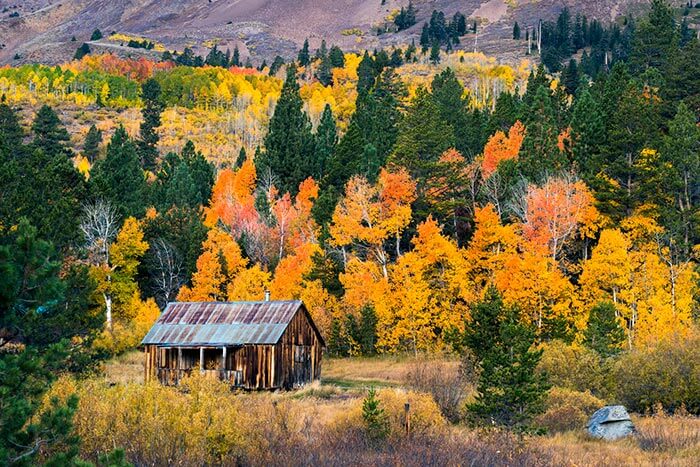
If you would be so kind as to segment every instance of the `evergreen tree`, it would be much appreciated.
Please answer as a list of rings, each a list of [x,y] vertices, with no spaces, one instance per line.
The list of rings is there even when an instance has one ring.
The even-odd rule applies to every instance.
[[[90,128],[86,136],[85,141],[83,147],[83,154],[92,164],[96,161],[99,155],[99,146],[102,141],[102,132],[93,124]]]
[[[419,88],[413,101],[405,117],[400,124],[395,148],[389,162],[406,168],[414,179],[418,181],[419,187],[430,175],[441,154],[448,149],[454,146],[454,136],[451,126],[441,118],[440,111],[431,94],[424,88]]]
[[[366,50],[357,68],[358,80],[357,87],[358,93],[366,93],[373,87],[376,77],[376,72],[374,62],[367,52]]]
[[[70,137],[66,129],[53,109],[47,105],[43,105],[37,113],[32,124],[32,132],[34,136],[32,144],[34,148],[41,149],[47,156],[59,156],[72,157],[72,151],[67,147]]]
[[[182,262],[182,276],[186,281],[196,270],[196,262],[202,252],[202,244],[206,238],[208,229],[204,226],[202,213],[200,207],[193,208],[189,207],[173,207],[154,218],[145,218],[144,234],[150,245],[154,240],[159,239],[172,246],[178,257]],[[143,262],[146,269],[150,268],[148,261]],[[146,271],[151,278],[153,273]],[[148,290],[144,286],[143,290]]]
[[[659,106],[656,100],[648,98],[645,89],[635,83],[629,83],[622,91],[618,104],[607,123],[608,135],[604,152],[606,166],[605,173],[614,181],[610,187],[611,200],[600,204],[599,209],[616,220],[631,215],[635,208],[648,201],[649,195],[655,195],[659,188],[654,186],[658,181],[660,167],[658,161],[643,159],[642,150],[646,148],[658,148],[660,143],[659,138]]]
[[[675,116],[669,125],[669,132],[662,151],[662,158],[663,166],[667,168],[664,174],[664,186],[659,188],[660,198],[656,204],[662,209],[662,218],[666,226],[678,239],[677,243],[682,245],[686,257],[690,252],[692,245],[697,245],[700,232],[695,221],[700,211],[700,130],[698,126],[696,117],[684,103],[679,103]],[[670,193],[674,203],[664,202],[664,193]]]
[[[0,145],[4,144],[9,149],[13,149],[18,150],[22,145],[24,137],[24,132],[14,111],[3,101],[0,105]]]
[[[333,84],[333,79],[332,66],[330,58],[327,55],[322,58],[318,67],[316,71],[315,75],[319,82],[325,86],[329,86]]]
[[[584,89],[575,102],[570,125],[573,144],[573,153],[576,171],[591,187],[595,181],[602,168],[601,153],[601,145],[604,144],[605,132],[604,119],[598,103],[593,97],[588,89]]]
[[[552,97],[549,90],[543,86],[539,86],[524,123],[527,129],[526,135],[522,146],[519,166],[524,176],[529,180],[539,180],[546,174],[556,173],[567,168],[567,162],[560,152],[557,146],[559,133],[556,121]]]
[[[247,155],[246,150],[244,146],[241,146],[241,148],[238,155],[233,168],[237,170],[241,168],[247,159]]]
[[[91,51],[90,47],[87,43],[83,43],[80,47],[77,48],[73,58],[75,59],[73,60],[80,60],[87,55],[91,53]]]
[[[507,92],[503,92],[497,97],[494,111],[490,116],[488,127],[488,131],[489,135],[493,135],[497,131],[501,131],[507,133],[509,130],[518,119],[519,113],[519,100],[516,94],[514,94]]]
[[[431,44],[430,34],[430,30],[428,24],[424,23],[421,34],[420,39],[420,44],[422,49],[422,53],[425,54],[429,48]]]
[[[331,64],[332,68],[343,68],[345,65],[345,57],[343,51],[337,46],[332,46],[329,53],[329,57]]]
[[[323,39],[321,43],[321,45],[316,51],[314,58],[318,60],[322,60],[328,56],[328,52],[327,45],[325,39]]]
[[[638,26],[634,36],[630,61],[631,69],[640,74],[650,68],[656,68],[664,73],[668,71],[668,66],[677,53],[679,44],[679,35],[677,29],[673,10],[666,0],[652,0],[649,15]]]
[[[103,35],[100,29],[95,29],[92,34],[90,40],[91,41],[97,41],[102,39],[103,37]]]
[[[521,321],[518,310],[505,306],[499,293],[495,288],[490,288],[482,302],[473,307],[471,314],[471,322],[467,324],[463,339],[463,343],[478,359],[481,372],[477,384],[478,394],[474,403],[469,404],[468,408],[474,419],[488,425],[494,423],[510,428],[526,428],[532,417],[542,411],[549,387],[545,376],[535,371],[542,354],[542,350],[532,350],[535,340],[535,332]]]
[[[625,332],[618,321],[615,306],[612,302],[600,302],[593,307],[590,311],[587,327],[584,331],[584,344],[591,349],[597,352],[600,356],[605,357],[613,356],[621,351],[621,345],[625,340]]]
[[[467,122],[467,103],[463,98],[464,88],[457,78],[452,69],[449,67],[442,72],[434,77],[431,84],[432,96],[439,109],[441,118],[451,126],[455,139],[455,144],[458,151],[463,152],[467,151],[468,138],[467,133],[469,130]]]
[[[361,309],[360,323],[357,330],[357,334],[354,339],[359,344],[360,352],[364,355],[373,355],[376,351],[375,347],[377,339],[377,324],[378,320],[373,306],[367,305]]]
[[[513,39],[516,40],[520,40],[521,38],[521,30],[519,25],[517,21],[516,21],[513,28]]]
[[[300,183],[313,173],[314,163],[314,144],[310,120],[303,110],[303,102],[300,96],[295,67],[291,65],[287,71],[287,76],[273,116],[270,122],[268,134],[265,138],[265,151],[255,159],[258,176],[263,176],[270,171],[279,181],[279,189],[283,192],[296,193]]]
[[[326,104],[315,135],[315,161],[314,178],[322,181],[326,173],[326,166],[333,153],[338,142],[338,138],[336,124],[330,105]]]
[[[381,403],[374,388],[370,388],[366,397],[363,401],[362,412],[362,416],[365,424],[366,432],[371,442],[382,442],[389,434],[390,430],[389,419],[383,408],[381,407]]]
[[[233,55],[230,62],[231,65],[236,67],[240,67],[241,65],[240,56],[240,52],[237,45],[236,47],[235,45]]]
[[[202,205],[203,201],[191,175],[188,165],[182,160],[176,167],[172,177],[165,189],[165,202],[164,207],[169,208],[172,206],[181,207],[197,207]]]
[[[373,180],[378,174],[379,167],[383,166],[397,138],[398,126],[401,116],[398,103],[404,96],[405,91],[392,69],[387,69],[380,75],[372,89],[358,95],[355,112],[351,118],[348,130],[340,141],[327,165],[327,170],[324,186],[334,186],[337,192],[342,192],[345,184],[353,174],[362,174]]]
[[[142,85],[142,90],[141,95],[143,102],[142,114],[143,118],[140,129],[139,154],[142,166],[146,170],[154,170],[158,156],[158,151],[157,146],[159,139],[156,129],[161,125],[161,114],[165,107],[162,101],[160,83],[152,78],[145,81]]]
[[[190,175],[194,184],[198,199],[201,200],[199,204],[203,204],[207,203],[211,196],[212,190],[215,180],[215,169],[212,163],[207,160],[202,153],[196,150],[193,142],[188,140],[181,152],[180,156],[182,160],[187,166]],[[192,208],[199,205],[191,203]],[[196,199],[194,196],[192,199]]]
[[[301,50],[299,51],[297,60],[298,60],[299,65],[303,67],[308,66],[310,62],[310,58],[309,45],[308,39],[306,39]]]
[[[567,67],[562,72],[561,81],[567,93],[571,95],[575,94],[578,88],[580,79],[578,68],[576,60],[572,58],[569,62]]]
[[[347,335],[340,320],[334,317],[331,321],[331,325],[328,342],[328,350],[329,354],[338,357],[346,357],[350,355],[351,346]]]
[[[92,193],[95,198],[100,198],[110,202],[116,207],[122,219],[130,216],[139,217],[145,212],[145,206],[144,199],[147,189],[145,176],[140,164],[136,145],[128,136],[125,130],[121,125],[115,132],[107,148],[106,158],[96,162],[91,172],[90,184]]]
[[[434,65],[439,64],[440,62],[440,43],[436,40],[434,40],[431,48],[430,57],[430,62]]]
[[[272,76],[276,76],[279,71],[284,64],[285,63],[283,58],[278,55],[279,56],[276,56],[271,65],[269,71],[269,75]]]

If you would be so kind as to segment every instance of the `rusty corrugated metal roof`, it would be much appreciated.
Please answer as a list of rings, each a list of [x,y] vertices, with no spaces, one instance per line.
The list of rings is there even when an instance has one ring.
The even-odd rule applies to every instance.
[[[303,306],[301,301],[269,301],[265,302],[213,302],[191,303],[178,302],[169,304],[143,340],[141,345],[204,346],[259,344],[273,344],[277,343],[294,316]]]

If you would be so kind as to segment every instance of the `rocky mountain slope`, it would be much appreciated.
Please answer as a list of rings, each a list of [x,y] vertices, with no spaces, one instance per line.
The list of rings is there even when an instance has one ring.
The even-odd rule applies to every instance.
[[[553,19],[564,7],[607,22],[626,12],[643,7],[647,0],[412,0],[417,12],[417,24],[405,31],[378,35],[376,31],[397,10],[408,5],[407,0],[0,0],[0,63],[19,63],[33,61],[56,63],[70,59],[78,45],[89,40],[93,30],[98,27],[107,35],[112,32],[154,40],[169,49],[181,50],[188,45],[201,54],[215,42],[222,48],[239,46],[243,57],[249,55],[255,60],[269,59],[278,54],[292,56],[306,37],[313,49],[324,39],[347,50],[366,49],[407,42],[420,36],[421,27],[434,10],[443,10],[448,17],[458,11],[480,24],[478,42],[473,36],[463,42],[462,47],[493,53],[521,52],[509,39],[515,21],[522,25],[535,25],[539,19]],[[93,49],[106,48],[132,54],[153,52],[127,48],[123,42],[103,40],[90,45]]]

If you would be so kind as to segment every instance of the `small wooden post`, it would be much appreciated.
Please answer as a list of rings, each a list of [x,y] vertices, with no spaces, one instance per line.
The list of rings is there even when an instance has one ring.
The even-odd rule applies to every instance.
[[[226,380],[226,368],[227,352],[227,348],[224,346],[222,349],[222,356],[221,375],[221,379]]]
[[[179,385],[180,381],[181,367],[182,355],[182,351],[181,347],[178,347],[177,365],[176,384]]]
[[[410,433],[410,403],[406,402],[404,407],[405,415],[405,425],[406,435],[408,436]]]
[[[204,374],[204,348],[202,347],[200,347],[200,374]]]

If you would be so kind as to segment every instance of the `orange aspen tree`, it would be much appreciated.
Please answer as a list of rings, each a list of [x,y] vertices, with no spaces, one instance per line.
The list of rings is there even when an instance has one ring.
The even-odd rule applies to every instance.
[[[553,259],[557,262],[567,240],[577,235],[580,226],[596,224],[600,216],[594,206],[594,197],[582,181],[574,181],[564,177],[549,178],[542,186],[529,185],[523,198],[524,205],[522,211],[524,237],[535,245],[545,247]]]
[[[494,135],[490,137],[486,145],[485,144],[481,169],[483,178],[488,179],[497,170],[500,163],[506,160],[517,159],[525,136],[526,131],[524,126],[520,121],[516,121],[516,123],[511,127],[507,136],[501,131],[497,131]]]

